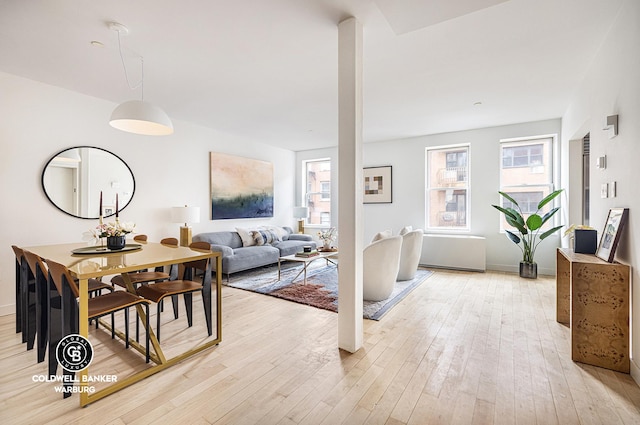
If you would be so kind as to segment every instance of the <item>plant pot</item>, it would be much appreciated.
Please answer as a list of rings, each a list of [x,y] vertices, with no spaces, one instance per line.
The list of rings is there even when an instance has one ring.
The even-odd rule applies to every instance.
[[[126,244],[126,236],[109,236],[111,237],[107,237],[107,248],[110,250],[120,250],[124,248]]]
[[[536,279],[537,279],[537,263],[534,263],[520,262],[519,269],[519,276],[523,278]]]

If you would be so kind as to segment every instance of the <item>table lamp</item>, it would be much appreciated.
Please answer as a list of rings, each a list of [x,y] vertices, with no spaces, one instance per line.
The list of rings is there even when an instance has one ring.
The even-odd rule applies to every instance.
[[[183,207],[172,207],[172,222],[179,223],[184,223],[184,226],[180,226],[180,246],[189,246],[192,242],[192,230],[188,223],[200,223],[200,208],[186,205]]]
[[[309,213],[309,208],[307,207],[294,207],[293,212],[293,216],[298,219],[298,233],[304,233],[304,220],[308,217]]]

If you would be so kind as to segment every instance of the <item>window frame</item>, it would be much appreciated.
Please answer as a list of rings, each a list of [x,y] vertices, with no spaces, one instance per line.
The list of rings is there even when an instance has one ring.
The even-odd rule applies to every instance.
[[[327,213],[331,221],[331,213],[332,208],[331,204],[332,198],[331,192],[333,172],[331,169],[333,166],[333,161],[331,157],[319,157],[319,158],[302,159],[302,185],[302,205],[310,208],[308,217],[304,219],[305,227],[312,228],[322,228],[327,226],[320,223],[310,223],[311,213],[312,213],[310,203],[311,198],[316,195],[320,197],[319,201],[324,205],[328,205],[329,209],[328,211],[320,211],[321,222]],[[324,182],[328,183],[329,191],[322,190],[318,191],[311,191],[312,187],[308,179],[308,164],[313,163],[322,163],[320,162],[329,163],[328,169],[323,169],[318,171],[325,171],[329,173],[330,179],[328,182],[326,180],[318,181],[318,185],[322,185]]]
[[[558,147],[557,138],[557,134],[546,134],[542,135],[502,139],[499,140],[499,190],[508,194],[515,192],[523,188],[547,188],[548,193],[542,192],[542,199],[556,189],[559,178],[557,166],[557,151]],[[503,149],[521,146],[533,146],[548,143],[548,150],[549,166],[545,173],[538,170],[545,166],[544,157],[544,145],[543,148],[543,160],[541,164],[514,165],[504,166],[504,160]],[[548,180],[544,183],[524,183],[508,185],[503,184],[503,170],[513,170],[519,168],[529,168],[531,174],[539,175],[545,174]],[[505,220],[503,216],[500,216],[500,233],[505,233]],[[550,227],[558,222],[559,218],[557,214],[550,222],[544,225]],[[544,207],[550,209],[557,205],[560,199],[556,199],[553,203]],[[536,210],[529,212],[523,211],[525,221],[530,213],[531,215]],[[504,206],[505,198],[501,196],[500,202],[500,206]]]
[[[469,233],[471,229],[471,143],[459,143],[457,144],[430,146],[425,147],[425,230],[431,233]],[[465,219],[465,226],[434,226],[431,222],[431,213],[432,207],[430,203],[430,192],[435,191],[448,190],[466,190],[465,198],[466,204],[464,207]],[[453,188],[435,185],[432,185],[430,174],[430,152],[445,152],[445,169],[448,162],[449,151],[466,151],[466,173],[465,186]],[[455,179],[459,183],[459,173]],[[451,196],[461,196],[454,193]]]

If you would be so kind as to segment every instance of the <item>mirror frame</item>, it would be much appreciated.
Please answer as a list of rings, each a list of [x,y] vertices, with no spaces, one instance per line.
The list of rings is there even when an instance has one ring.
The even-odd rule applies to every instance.
[[[59,155],[72,149],[87,148],[96,149],[108,153],[123,163],[131,175],[133,187],[131,194],[127,203],[123,206],[119,206],[118,212],[123,211],[131,202],[135,194],[136,186],[135,176],[127,163],[120,157],[112,152],[105,149],[93,146],[83,145],[78,146],[73,146],[62,150],[54,154],[46,163],[43,168],[41,175],[41,186],[45,195],[51,204],[64,213],[73,217],[88,220],[95,220],[99,219],[99,216],[95,217],[85,217],[76,215],[63,209],[53,201],[47,192],[45,185],[45,174],[49,166]],[[103,217],[103,218],[114,216],[115,212],[114,213]]]

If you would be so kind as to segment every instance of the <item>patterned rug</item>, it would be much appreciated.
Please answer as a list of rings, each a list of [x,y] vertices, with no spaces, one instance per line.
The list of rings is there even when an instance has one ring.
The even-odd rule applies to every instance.
[[[281,279],[278,280],[278,266],[265,267],[231,275],[230,282],[222,281],[226,285],[232,287],[268,295],[319,308],[336,312],[338,308],[338,275],[336,266],[319,259],[309,264],[307,274],[307,285],[303,281],[303,273],[296,277],[302,268],[302,264],[286,262],[282,264]],[[433,272],[418,268],[415,279],[409,281],[397,282],[391,295],[388,299],[378,302],[364,301],[363,308],[363,317],[367,319],[379,320],[393,307],[430,276]]]

